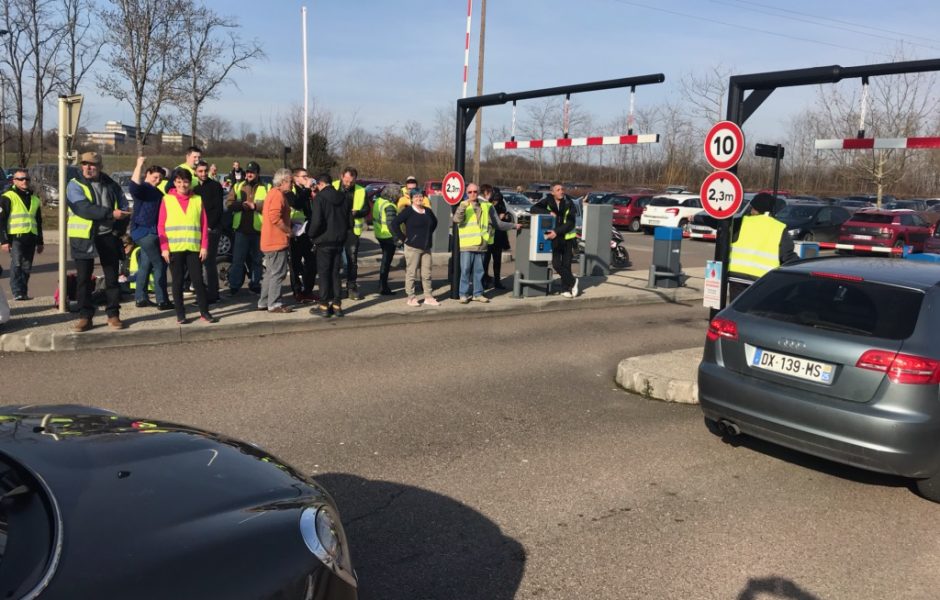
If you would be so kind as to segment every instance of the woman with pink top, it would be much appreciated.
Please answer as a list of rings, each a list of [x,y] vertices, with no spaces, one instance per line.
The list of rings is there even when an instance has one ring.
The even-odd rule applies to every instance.
[[[196,296],[202,322],[212,323],[217,321],[208,311],[206,288],[203,281],[201,262],[206,259],[209,239],[206,214],[200,196],[192,194],[191,185],[191,177],[188,171],[178,168],[173,174],[172,179],[174,186],[164,197],[160,207],[157,230],[163,260],[168,262],[172,280],[172,293],[179,325],[186,323],[185,308],[183,293],[184,266],[188,271]]]

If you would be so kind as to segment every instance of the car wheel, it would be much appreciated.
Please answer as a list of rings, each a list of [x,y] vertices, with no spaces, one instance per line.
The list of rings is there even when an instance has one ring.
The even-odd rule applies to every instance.
[[[683,229],[687,226],[688,222],[688,219],[681,219],[678,224],[678,228]]]
[[[631,220],[628,226],[628,231],[635,233],[640,231],[641,227],[639,219],[635,218],[636,219]]]
[[[930,478],[917,480],[916,485],[917,492],[926,499],[940,503],[940,476],[935,476]]]
[[[217,251],[217,256],[226,256],[231,254],[232,250],[232,239],[230,235],[223,232],[219,237]]]
[[[228,279],[228,274],[231,267],[231,260],[228,258],[224,258],[220,257],[217,261],[217,269],[218,279],[221,285],[227,285]]]
[[[815,236],[812,232],[808,232],[802,237],[802,241],[811,242],[815,241]]]

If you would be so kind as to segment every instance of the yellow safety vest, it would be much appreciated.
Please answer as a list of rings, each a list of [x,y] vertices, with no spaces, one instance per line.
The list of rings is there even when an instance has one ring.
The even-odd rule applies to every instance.
[[[70,207],[68,213],[67,238],[86,239],[91,239],[94,221],[86,219],[74,214]],[[71,181],[77,184],[82,190],[87,199],[94,204],[95,200],[90,187],[73,178]]]
[[[742,220],[741,227],[737,241],[732,244],[729,265],[729,272],[759,278],[779,266],[779,247],[781,238],[786,228],[785,224],[772,217],[769,213],[759,215],[745,216]]]
[[[17,192],[12,189],[2,194],[10,200],[10,215],[8,221],[8,234],[13,235],[17,235],[31,233],[38,236],[38,228],[37,217],[41,204],[39,198],[35,195],[31,195],[29,210],[26,206]]]
[[[460,249],[480,247],[484,241],[491,243],[489,240],[494,235],[490,232],[489,213],[490,203],[483,201],[478,202],[481,208],[481,216],[479,220],[477,219],[476,212],[471,204],[468,200],[462,223],[458,227]]]
[[[185,251],[198,252],[201,248],[202,220],[201,222],[202,206],[201,196],[196,195],[190,196],[187,208],[184,212],[178,199],[173,194],[166,194],[163,199],[166,215],[164,230],[167,238],[170,252],[181,252]]]
[[[137,273],[139,270],[139,254],[142,249],[138,246],[132,250],[129,258],[128,273],[129,286],[131,290],[136,290],[136,281]],[[154,289],[154,282],[153,271],[150,272],[148,282],[148,291],[152,292]]]
[[[165,194],[168,183],[168,180],[164,179],[162,179],[156,186],[159,190]]]
[[[267,185],[259,182],[255,190],[254,199],[255,203],[263,202],[269,189]],[[260,232],[262,227],[262,212],[255,210],[254,215],[253,226],[256,231]],[[238,230],[241,223],[243,211],[235,212],[233,219],[233,230]],[[241,181],[234,185],[234,194],[237,199],[246,181]]]
[[[292,207],[290,213],[290,219],[293,224],[301,224],[307,220],[303,211]],[[292,191],[296,196],[297,192],[296,186],[292,186]]]
[[[358,185],[354,185],[353,200],[352,210],[355,211],[361,210],[365,203],[365,188]],[[353,222],[353,231],[355,235],[360,236],[364,228],[365,219],[361,217],[356,217]],[[334,189],[339,190],[342,183],[338,180],[333,182]]]
[[[395,207],[390,201],[382,197],[378,197],[373,205],[372,214],[372,218],[374,231],[376,239],[389,239],[393,237],[387,217],[386,207],[391,206]]]

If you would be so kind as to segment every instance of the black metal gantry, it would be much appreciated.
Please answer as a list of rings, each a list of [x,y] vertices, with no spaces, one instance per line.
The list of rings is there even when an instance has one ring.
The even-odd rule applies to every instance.
[[[727,119],[741,126],[777,88],[833,83],[846,79],[925,72],[940,71],[940,59],[874,64],[851,67],[842,67],[838,65],[730,76],[729,81],[729,98],[727,110]],[[728,267],[732,234],[731,219],[719,220],[719,231],[716,242],[715,259],[722,261],[722,277],[720,295],[720,305],[723,309],[727,302]],[[745,91],[752,91],[745,99]],[[728,170],[736,172],[736,166]],[[712,310],[712,316],[718,311]]]
[[[596,91],[662,83],[665,79],[663,73],[578,84],[513,93],[497,93],[465,98],[457,101],[456,130],[456,142],[454,170],[465,176],[466,146],[467,131],[479,109],[486,106],[500,105],[515,101]],[[451,298],[456,299],[459,295],[459,280],[460,276],[459,257],[459,236],[456,224],[452,224],[450,280],[451,284]],[[456,206],[451,210],[456,212]]]

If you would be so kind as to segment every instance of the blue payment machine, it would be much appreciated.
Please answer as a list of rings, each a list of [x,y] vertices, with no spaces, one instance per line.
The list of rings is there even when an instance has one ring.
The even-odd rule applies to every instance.
[[[550,214],[532,214],[530,224],[531,232],[529,252],[529,261],[545,261],[550,262],[552,259],[552,240],[546,239],[545,234],[555,227],[555,217]]]

